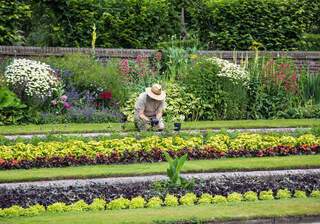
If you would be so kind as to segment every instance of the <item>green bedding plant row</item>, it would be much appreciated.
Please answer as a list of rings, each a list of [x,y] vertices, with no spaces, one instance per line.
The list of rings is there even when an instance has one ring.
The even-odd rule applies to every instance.
[[[173,207],[181,205],[188,206],[199,204],[208,204],[231,203],[246,201],[271,200],[278,199],[303,198],[307,198],[306,192],[297,190],[292,194],[288,189],[281,189],[274,194],[272,190],[262,191],[258,194],[252,191],[249,191],[242,194],[235,192],[228,195],[226,197],[221,195],[212,195],[205,193],[198,197],[193,193],[187,193],[179,198],[168,193],[164,199],[157,197],[153,197],[147,200],[140,196],[132,198],[131,200],[122,197],[114,199],[108,203],[103,199],[99,198],[95,198],[91,204],[87,204],[84,200],[80,200],[72,204],[68,205],[62,202],[57,202],[46,207],[42,205],[38,204],[25,208],[15,205],[8,208],[0,209],[0,217],[34,216],[47,212],[50,213],[56,213],[73,211],[76,212],[92,211],[107,210],[134,209],[141,208],[159,208],[163,206],[169,207]],[[310,197],[320,199],[320,190],[315,190],[311,192]]]
[[[155,149],[162,151],[177,151],[185,148],[205,150],[212,149],[216,150],[220,152],[243,150],[252,151],[265,149],[280,146],[296,147],[303,146],[315,146],[320,145],[320,138],[312,134],[306,134],[296,137],[286,135],[280,136],[256,134],[242,133],[233,138],[225,134],[219,134],[207,137],[197,136],[187,138],[183,138],[179,136],[166,137],[154,136],[138,139],[131,137],[98,141],[90,141],[86,142],[78,140],[72,140],[64,142],[40,142],[34,145],[32,144],[18,143],[14,145],[4,145],[0,146],[0,163],[9,160],[33,160],[37,158],[47,158],[73,156],[77,158],[83,157],[94,158],[98,155],[110,156],[117,152],[120,156],[126,153],[139,152],[143,151],[148,153]]]

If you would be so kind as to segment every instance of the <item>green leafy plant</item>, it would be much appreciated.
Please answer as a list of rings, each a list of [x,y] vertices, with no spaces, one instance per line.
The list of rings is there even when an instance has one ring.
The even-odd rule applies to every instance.
[[[85,211],[89,209],[89,205],[85,202],[83,201],[85,200],[80,200],[74,203],[69,206],[70,211]]]
[[[132,198],[130,202],[129,207],[131,209],[139,208],[143,208],[145,206],[145,202],[144,198],[141,197],[141,196],[137,196],[139,197]]]
[[[66,205],[67,204],[61,202],[57,202],[57,203],[52,204],[47,207],[47,211],[50,212],[62,212],[69,211],[70,207]]]
[[[272,190],[267,190],[269,191],[261,191],[259,194],[259,199],[262,200],[272,200],[274,199]]]
[[[202,194],[198,201],[199,204],[208,204],[212,203],[213,196],[211,194],[205,193],[203,194]]]
[[[281,189],[277,191],[276,198],[279,199],[286,199],[291,198],[291,192],[287,189]]]
[[[178,198],[173,195],[167,194],[165,198],[164,203],[165,205],[170,207],[174,207],[179,205],[178,200]]]
[[[24,215],[27,216],[35,216],[45,212],[46,211],[44,206],[42,205],[37,204],[35,205],[34,205],[30,207],[24,209]]]
[[[110,202],[107,204],[107,208],[111,210],[116,210],[128,208],[130,204],[130,200],[120,197],[120,198],[115,199]]]
[[[226,203],[227,201],[226,197],[225,197],[221,195],[215,195],[212,200],[213,203],[216,204],[222,203]]]
[[[153,197],[149,199],[146,205],[147,208],[160,208],[162,206],[163,202],[161,198],[159,197]]]
[[[197,200],[197,196],[193,193],[188,193],[186,194],[179,199],[181,200],[179,200],[181,205],[194,205]]]
[[[106,201],[103,199],[97,198],[96,197],[93,201],[88,207],[89,210],[97,211],[100,210],[104,210],[106,205]]]
[[[247,191],[249,192],[244,193],[243,198],[245,201],[257,201],[258,199],[257,193],[252,191]]]
[[[240,202],[242,199],[242,194],[235,192],[230,194],[227,196],[227,201],[230,202]]]
[[[294,195],[295,198],[307,198],[306,192],[299,190],[295,190]]]
[[[313,190],[310,195],[312,198],[320,198],[320,190]]]

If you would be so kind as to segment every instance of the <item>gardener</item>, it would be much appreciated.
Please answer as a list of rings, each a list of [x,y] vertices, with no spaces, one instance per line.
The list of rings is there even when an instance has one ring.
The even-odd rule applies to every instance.
[[[146,88],[146,91],[140,94],[136,102],[135,109],[135,124],[137,128],[141,131],[147,130],[151,127],[154,127],[161,132],[164,128],[164,123],[162,117],[165,106],[165,99],[166,95],[162,88],[160,84],[155,84],[150,88]]]

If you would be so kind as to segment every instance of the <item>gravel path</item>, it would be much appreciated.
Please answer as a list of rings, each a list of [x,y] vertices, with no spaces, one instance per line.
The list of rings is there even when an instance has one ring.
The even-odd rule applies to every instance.
[[[233,132],[237,131],[242,132],[257,132],[261,133],[274,132],[293,132],[297,130],[303,131],[310,130],[310,128],[251,128],[247,129],[238,128],[234,129],[228,129],[229,132]],[[109,132],[105,132],[107,133],[82,133],[62,134],[53,134],[53,136],[66,136],[73,137],[71,136],[89,137],[110,136],[113,134]],[[28,134],[24,135],[5,135],[4,137],[10,140],[14,140],[18,138],[22,138],[29,139],[33,137],[45,138],[48,135],[44,134]],[[221,130],[222,129],[208,129],[204,130],[191,130],[189,131],[185,130],[180,132],[187,133],[197,133],[205,131],[212,131],[217,132]],[[130,132],[128,133],[124,132],[120,132],[121,135],[125,136],[129,134]],[[160,134],[160,132],[155,132],[155,134]]]
[[[89,179],[83,179],[79,180],[75,179],[68,180],[46,181],[27,182],[15,183],[8,183],[0,184],[0,188],[14,188],[21,187],[25,188],[40,187],[47,187],[53,185],[57,187],[80,186],[84,186],[90,184],[128,184],[138,182],[149,182],[167,179],[165,175],[153,175],[151,176],[146,176],[124,177],[103,178]],[[260,171],[238,172],[232,172],[224,173],[226,172],[215,173],[211,173],[183,174],[182,176],[186,178],[206,179],[217,178],[217,179],[224,178],[236,177],[269,176],[277,175],[280,176],[300,174],[320,174],[320,169],[306,169],[308,170],[300,169],[294,170],[288,170],[266,171]]]

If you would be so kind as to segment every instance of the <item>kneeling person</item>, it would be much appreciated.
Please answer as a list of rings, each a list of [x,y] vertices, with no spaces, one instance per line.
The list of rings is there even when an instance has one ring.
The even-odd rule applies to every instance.
[[[162,116],[165,108],[165,99],[166,95],[162,88],[160,84],[155,84],[150,88],[146,88],[146,91],[140,94],[136,102],[135,107],[135,124],[137,128],[141,131],[147,130],[151,126],[156,128],[160,131],[164,129],[164,124]]]

